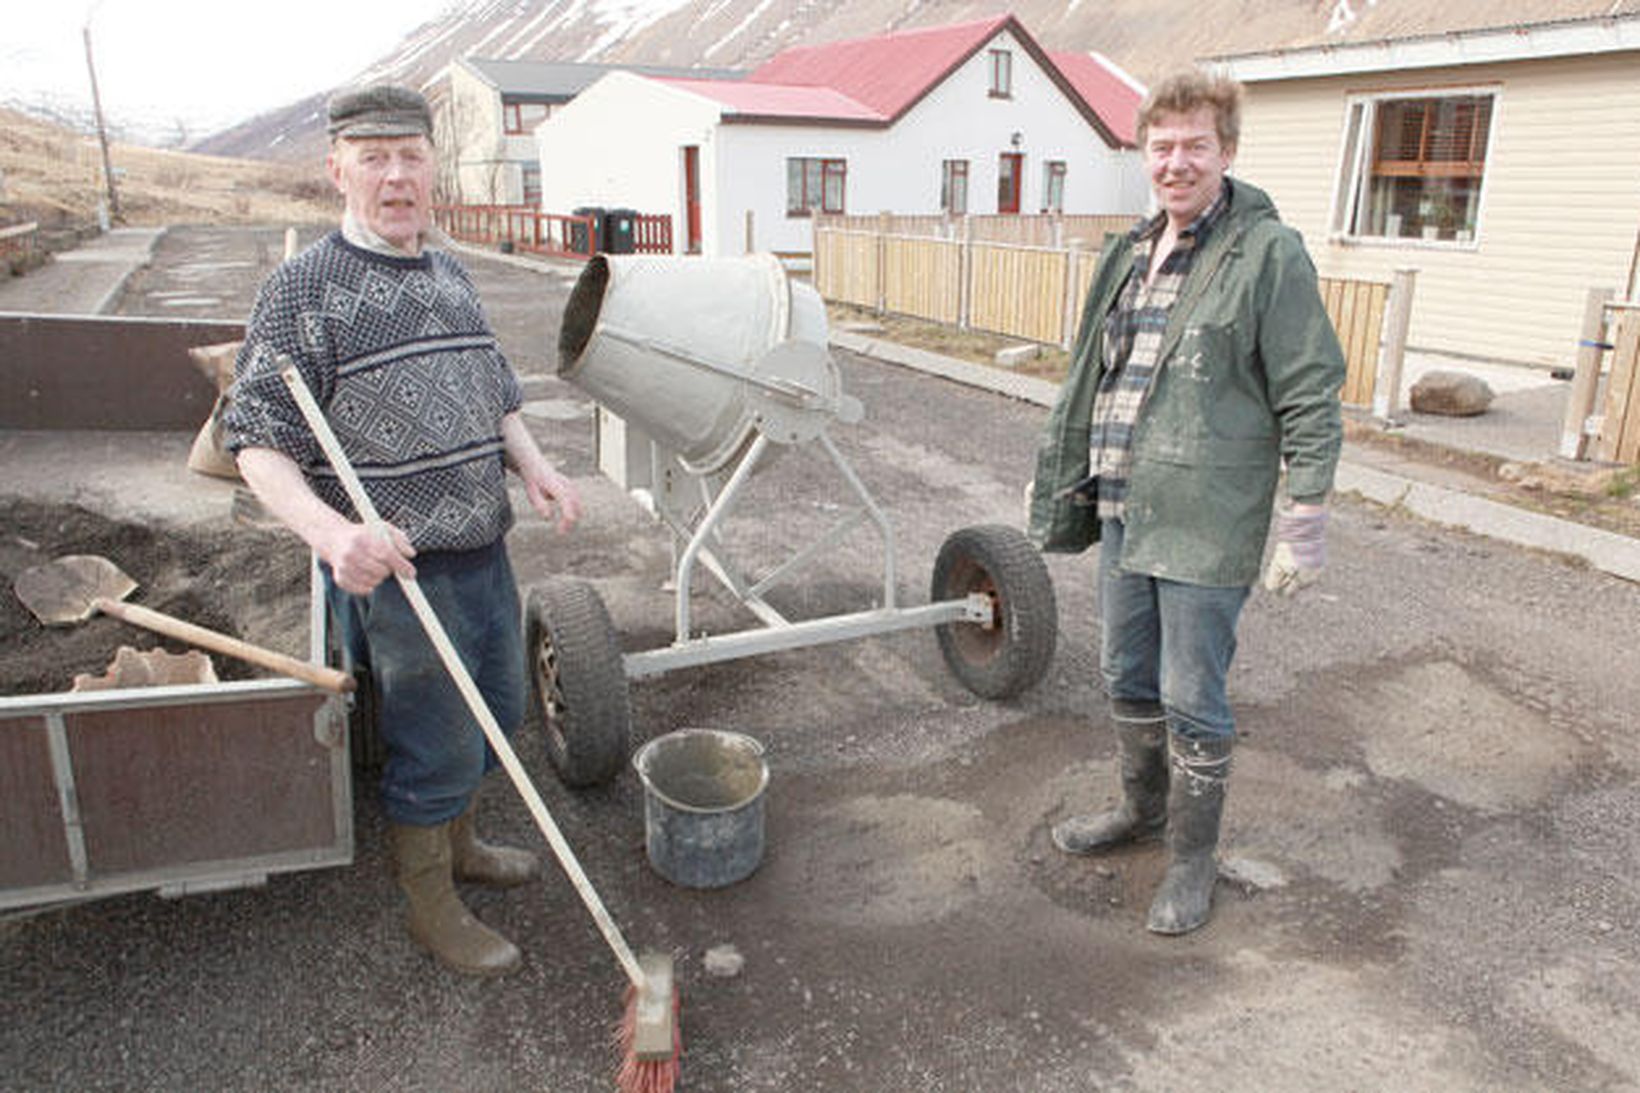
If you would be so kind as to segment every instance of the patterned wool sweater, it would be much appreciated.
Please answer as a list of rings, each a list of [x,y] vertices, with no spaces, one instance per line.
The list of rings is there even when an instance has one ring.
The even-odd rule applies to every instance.
[[[418,551],[475,549],[494,542],[512,525],[499,420],[522,404],[519,384],[489,327],[469,277],[454,259],[437,250],[402,259],[361,249],[334,232],[274,271],[262,288],[250,318],[224,420],[231,450],[265,446],[291,456],[321,499],[344,514],[357,516],[278,372],[283,359],[296,363],[383,518],[406,532]]]

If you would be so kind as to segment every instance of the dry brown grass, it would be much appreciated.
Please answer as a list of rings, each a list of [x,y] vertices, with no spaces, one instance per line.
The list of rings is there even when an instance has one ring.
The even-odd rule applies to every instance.
[[[872,324],[881,329],[883,340],[975,363],[994,365],[998,350],[1028,343],[1001,335],[943,325],[925,320],[890,313],[880,314],[870,309],[848,304],[829,303],[828,314],[833,325],[856,324]],[[1064,378],[1068,368],[1068,353],[1056,347],[1041,346],[1041,356],[1008,370],[1014,373],[1058,381]]]
[[[115,143],[110,148],[122,218],[129,225],[159,225],[182,222],[207,223],[303,223],[335,221],[341,207],[318,163],[307,169],[267,162],[229,159]],[[96,139],[15,112],[0,109],[0,171],[4,171],[4,186],[0,193],[0,222],[38,221],[49,228],[93,221],[105,193],[100,146]]]

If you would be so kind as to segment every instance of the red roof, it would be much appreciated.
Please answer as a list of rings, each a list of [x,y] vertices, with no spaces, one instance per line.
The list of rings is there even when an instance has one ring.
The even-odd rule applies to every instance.
[[[785,50],[739,81],[664,77],[660,82],[707,97],[728,107],[735,122],[802,121],[874,126],[892,124],[1004,29],[1013,35],[1091,124],[1111,145],[1133,145],[1139,91],[1121,71],[1100,57],[1071,53],[1047,54],[1010,14],[984,20]]]
[[[722,80],[667,78],[658,82],[704,96],[731,108],[743,120],[758,118],[805,120],[821,119],[840,122],[882,123],[889,120],[876,111],[829,87],[750,83],[743,80]]]
[[[754,83],[830,87],[871,108],[888,120],[895,120],[1004,27],[1015,21],[1007,15],[980,21],[785,50],[754,70],[746,79]]]
[[[1099,54],[1064,52],[1050,52],[1049,57],[1080,94],[1123,144],[1132,145],[1136,142],[1137,111],[1143,96],[1143,90],[1111,62]]]

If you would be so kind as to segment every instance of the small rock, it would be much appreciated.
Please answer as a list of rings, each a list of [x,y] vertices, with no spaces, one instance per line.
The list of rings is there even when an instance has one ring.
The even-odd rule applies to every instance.
[[[722,944],[707,950],[704,959],[704,969],[708,974],[722,978],[731,978],[740,974],[744,966],[744,958],[732,944]]]
[[[995,363],[1000,367],[1013,368],[1039,357],[1041,353],[1041,347],[1035,343],[1010,347],[997,351],[994,358]]]
[[[1424,374],[1410,390],[1410,403],[1412,411],[1447,416],[1473,416],[1485,413],[1494,397],[1494,392],[1484,380],[1461,372],[1437,370]]]
[[[1287,883],[1287,878],[1280,868],[1270,863],[1248,858],[1236,857],[1221,862],[1220,875],[1230,882],[1237,884],[1250,891],[1266,890],[1284,887]]]

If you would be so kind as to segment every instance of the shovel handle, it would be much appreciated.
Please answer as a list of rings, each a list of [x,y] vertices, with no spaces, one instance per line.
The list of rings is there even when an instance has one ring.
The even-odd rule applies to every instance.
[[[339,694],[355,689],[355,681],[349,674],[260,647],[141,606],[101,597],[91,604],[99,612],[132,624],[188,643],[255,664]]]

